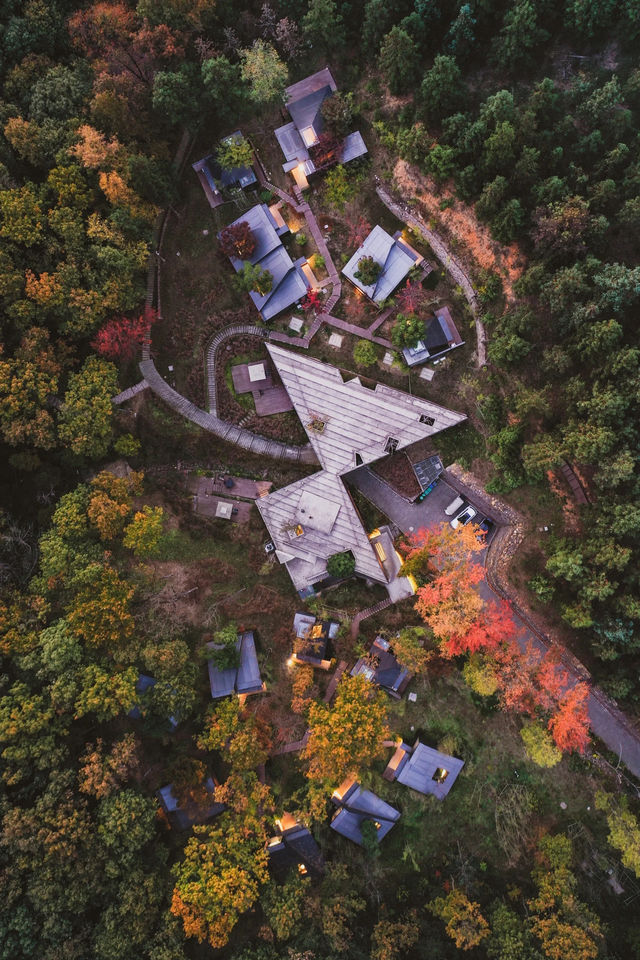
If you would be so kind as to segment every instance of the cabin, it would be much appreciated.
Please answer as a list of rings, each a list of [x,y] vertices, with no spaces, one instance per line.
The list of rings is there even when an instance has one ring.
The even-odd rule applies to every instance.
[[[286,813],[275,822],[275,832],[273,837],[268,840],[266,848],[269,858],[269,867],[276,879],[283,881],[291,869],[296,869],[300,876],[308,876],[315,879],[321,877],[324,870],[324,861],[319,847],[309,829],[298,822],[291,814]]]
[[[392,237],[381,226],[376,225],[344,267],[342,273],[352,284],[374,303],[379,305],[388,299],[413,268],[423,265],[424,258],[403,239],[399,230]],[[375,262],[378,268],[378,275],[374,282],[366,284],[357,275],[362,260]]]
[[[323,160],[313,153],[324,131],[324,122],[322,114],[322,103],[338,90],[329,68],[325,68],[285,89],[286,107],[292,120],[274,131],[284,156],[283,170],[291,173],[300,189],[308,187],[308,177],[331,163],[345,164],[364,155],[368,152],[360,131],[348,134],[343,140],[337,142],[329,157]]]
[[[424,334],[415,346],[403,348],[402,352],[404,359],[408,366],[415,366],[441,357],[450,351],[465,344],[456,327],[448,307],[444,306],[436,310],[433,316],[425,320],[425,327]]]
[[[241,696],[263,692],[267,687],[261,679],[253,631],[246,631],[239,634],[235,646],[238,656],[238,666],[224,669],[218,668],[213,660],[208,660],[208,667],[211,693],[212,699],[218,699],[235,694]],[[206,646],[212,650],[222,650],[224,646],[211,641]]]
[[[327,655],[330,641],[336,638],[340,626],[339,622],[330,619],[320,620],[312,614],[300,612],[295,614],[293,623],[295,635],[293,660],[327,670],[331,662]]]
[[[369,790],[363,790],[355,778],[349,777],[334,792],[331,799],[337,809],[330,823],[331,829],[360,845],[363,843],[362,829],[365,822],[371,822],[375,828],[375,834],[378,844],[387,835],[400,818],[400,812]]]
[[[351,671],[351,676],[363,675],[371,682],[383,689],[391,696],[396,699],[400,699],[411,679],[409,671],[401,667],[393,653],[390,642],[378,635],[366,656],[359,659]]]
[[[382,776],[389,781],[397,781],[420,793],[434,796],[441,800],[448,794],[464,765],[464,761],[440,752],[418,741],[411,747],[404,743],[399,744]]]
[[[225,202],[225,192],[233,188],[243,190],[257,183],[257,178],[252,166],[246,167],[242,166],[229,169],[223,168],[218,161],[215,152],[192,164],[192,168],[198,177],[211,208],[216,208]],[[220,145],[224,145],[233,140],[242,140],[242,133],[238,130],[222,140]]]
[[[289,232],[289,228],[277,211],[264,204],[258,204],[250,209],[230,225],[235,226],[243,223],[247,223],[255,241],[255,248],[246,261],[233,256],[229,258],[237,274],[247,262],[271,273],[272,281],[271,289],[265,295],[252,290],[249,295],[263,320],[268,321],[306,296],[307,290],[311,287],[310,270],[305,257],[300,257],[294,262],[282,243],[282,236]]]
[[[180,830],[186,830],[194,825],[201,824],[212,818],[221,814],[226,809],[225,805],[214,800],[216,781],[210,776],[204,783],[203,798],[194,797],[180,801],[176,795],[174,786],[171,782],[158,790],[156,795],[164,811],[171,826]]]

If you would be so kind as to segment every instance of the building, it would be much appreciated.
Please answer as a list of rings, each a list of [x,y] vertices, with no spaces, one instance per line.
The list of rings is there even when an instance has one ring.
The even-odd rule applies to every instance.
[[[267,321],[303,298],[311,284],[306,260],[303,256],[294,262],[283,245],[281,237],[290,230],[280,215],[273,209],[264,204],[257,204],[231,224],[248,223],[255,240],[255,249],[247,261],[234,257],[229,258],[237,274],[242,270],[246,262],[259,266],[270,273],[273,279],[271,291],[263,295],[253,290],[249,294],[262,318]]]
[[[370,681],[385,690],[396,699],[400,699],[406,688],[411,678],[411,674],[399,664],[392,651],[390,643],[379,635],[375,640],[366,656],[359,659],[351,671],[351,676],[363,675]]]
[[[330,660],[327,656],[330,640],[335,639],[340,625],[337,621],[329,620],[320,621],[313,615],[302,612],[297,612],[294,618],[294,627],[295,635],[293,659],[298,662],[307,663],[325,670],[330,668]]]
[[[175,794],[175,788],[171,783],[160,789],[156,794],[158,798],[170,824],[175,828],[182,830],[187,829],[196,824],[201,824],[223,812],[226,808],[224,804],[216,802],[213,798],[216,784],[213,778],[209,776],[204,785],[206,793],[211,797],[211,802],[200,803],[194,799],[185,801],[180,805]]]
[[[447,755],[429,747],[417,740],[412,748],[403,742],[398,746],[383,775],[389,781],[397,781],[420,793],[432,795],[442,800],[448,793],[464,765],[464,761]]]
[[[306,431],[321,468],[315,473],[259,499],[256,503],[273,541],[277,559],[286,565],[295,587],[304,598],[331,582],[327,570],[327,559],[334,554],[349,551],[354,557],[356,575],[387,585],[396,578],[385,566],[364,529],[358,513],[343,480],[354,469],[465,420],[464,415],[382,384],[369,388],[356,377],[344,378],[338,368],[272,344],[267,344],[268,351],[296,412]],[[397,586],[410,595],[413,591],[407,578],[398,578],[405,582]]]
[[[414,366],[440,357],[464,343],[454,323],[448,307],[444,306],[435,311],[435,315],[425,321],[425,332],[421,340],[413,347],[403,349],[402,353],[408,366]]]
[[[284,880],[291,869],[295,868],[301,876],[308,876],[312,878],[319,878],[324,871],[324,861],[319,847],[311,833],[306,827],[298,822],[292,815],[285,813],[276,823],[275,835],[267,843],[267,851],[269,858],[269,866],[276,879]]]
[[[153,693],[158,681],[154,678],[147,675],[139,674],[136,684],[136,693],[140,695],[140,701],[128,712],[128,716],[132,719],[141,719],[146,716],[146,710],[153,697]],[[175,730],[180,720],[175,715],[168,718],[168,722],[172,730]]]
[[[199,179],[209,203],[212,208],[220,206],[224,201],[224,191],[231,188],[244,189],[257,183],[257,178],[251,166],[228,169],[222,168],[214,153],[192,164],[192,167]],[[241,131],[236,131],[220,142],[224,145],[232,140],[238,140],[242,139]]]
[[[401,235],[400,230],[392,236],[377,224],[342,270],[342,274],[348,278],[354,286],[376,304],[381,304],[388,298],[407,275],[413,267],[420,266],[425,259],[405,241],[400,239]],[[370,258],[380,266],[380,273],[375,283],[366,286],[356,275],[361,260]]]
[[[346,780],[334,792],[331,799],[338,809],[331,820],[331,828],[359,845],[363,843],[362,826],[368,821],[374,824],[378,844],[388,834],[400,817],[400,812],[370,791],[364,790],[352,776]]]
[[[238,635],[236,644],[239,660],[238,666],[220,670],[211,659],[208,662],[211,695],[214,700],[237,693],[239,696],[262,692],[267,688],[261,679],[253,631],[246,631]],[[222,650],[224,646],[210,641],[207,645],[210,650]]]
[[[326,68],[286,88],[285,93],[288,111],[292,120],[274,131],[285,158],[283,168],[284,172],[291,172],[299,187],[303,189],[308,186],[307,177],[316,172],[316,165],[310,154],[324,130],[324,125],[321,108],[324,101],[337,91],[337,87],[329,69]],[[344,164],[366,154],[367,150],[360,132],[355,132],[346,136],[340,145],[335,161]]]

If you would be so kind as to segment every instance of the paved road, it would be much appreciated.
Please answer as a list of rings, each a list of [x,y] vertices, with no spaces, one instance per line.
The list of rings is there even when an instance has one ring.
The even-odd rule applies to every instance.
[[[444,509],[458,492],[441,480],[432,493],[420,504],[409,503],[365,466],[348,474],[349,481],[405,533],[412,533],[446,519]],[[640,779],[640,738],[634,732],[625,716],[611,705],[595,686],[590,692],[588,703],[589,717],[592,730],[622,761],[631,773]],[[514,611],[514,620],[520,631],[519,641],[523,647],[532,642],[538,649],[547,650],[547,646]],[[496,595],[485,578],[478,587],[484,600],[494,600]]]

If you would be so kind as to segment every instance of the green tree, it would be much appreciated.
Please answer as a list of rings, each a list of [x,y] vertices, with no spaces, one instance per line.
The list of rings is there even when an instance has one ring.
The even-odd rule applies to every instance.
[[[361,339],[356,342],[353,351],[353,357],[354,361],[357,365],[366,367],[371,366],[377,363],[377,353],[374,344],[370,341]]]
[[[258,264],[253,265],[249,262],[245,262],[235,278],[235,285],[239,292],[244,292],[248,293],[253,291],[263,296],[270,292],[273,286],[273,275],[267,270],[263,268]]]
[[[355,559],[351,551],[344,551],[344,552],[331,555],[327,561],[327,571],[330,576],[335,578],[344,579],[351,576],[355,570]]]
[[[517,0],[506,12],[502,29],[495,43],[494,50],[494,56],[499,65],[507,69],[513,69],[520,64],[529,60],[535,48],[549,39],[549,33],[538,25],[537,9],[534,0]]]
[[[174,867],[175,885],[170,911],[182,921],[185,936],[197,938],[200,943],[205,940],[215,949],[225,946],[240,916],[252,907],[257,900],[261,889],[268,881],[266,838],[264,827],[260,820],[249,816],[242,817],[228,811],[211,825],[195,827],[184,851],[184,859]]]
[[[50,405],[50,399],[57,394],[59,378],[63,369],[45,328],[32,327],[26,334],[12,358],[0,359],[0,428],[5,443],[11,446],[23,445],[39,449],[52,449],[56,444],[55,424]]]
[[[589,38],[603,33],[610,24],[616,8],[616,0],[568,0],[565,11],[565,20],[567,27]]]
[[[260,104],[265,104],[281,98],[288,79],[288,70],[272,45],[262,40],[255,40],[251,48],[241,50],[242,75],[244,80],[248,85],[251,99]]]
[[[217,159],[223,169],[228,170],[238,167],[250,167],[253,157],[253,149],[250,143],[243,137],[237,138],[229,137],[223,140],[216,153]]]
[[[476,19],[473,15],[471,5],[467,3],[463,3],[460,7],[457,17],[452,23],[450,27],[448,36],[449,46],[453,54],[463,59],[469,55],[475,44],[475,35]]]
[[[426,631],[424,627],[404,627],[393,641],[393,652],[400,665],[406,669],[412,674],[420,675],[425,673],[428,662],[433,657],[433,652],[425,648]]]
[[[263,889],[260,897],[260,901],[270,926],[277,940],[284,941],[289,939],[300,930],[303,924],[309,884],[308,879],[292,871],[288,875],[283,883],[279,884],[272,880],[267,883]]]
[[[528,757],[540,767],[549,768],[558,764],[562,758],[562,752],[555,744],[549,732],[539,723],[532,722],[525,725],[520,732]]]
[[[380,50],[379,64],[388,84],[392,94],[397,95],[404,93],[412,84],[417,74],[419,61],[419,56],[416,44],[406,31],[395,25],[383,39]]]
[[[325,50],[333,50],[341,48],[344,44],[345,38],[344,25],[335,0],[309,0],[309,5],[307,11],[302,20],[302,30],[304,38],[313,46]]]
[[[350,772],[356,774],[361,770],[371,765],[382,750],[382,742],[387,736],[387,705],[383,694],[375,690],[363,675],[340,680],[333,706],[319,702],[312,702],[309,712],[310,737],[302,755],[308,761],[307,778],[328,790],[338,786]]]
[[[89,357],[84,363],[80,371],[70,376],[69,383],[60,411],[59,426],[59,437],[75,456],[95,460],[104,457],[108,450],[112,439],[112,423],[113,411],[111,399],[118,391],[117,371],[113,364],[98,357]]]
[[[479,945],[489,934],[489,925],[480,910],[480,905],[476,902],[469,900],[462,890],[455,888],[445,897],[436,898],[427,905],[429,911],[446,922],[446,932],[454,941],[457,949],[468,950]]]
[[[609,829],[608,841],[614,848],[620,852],[623,865],[634,873],[636,877],[640,878],[640,824],[637,818],[629,808],[628,799],[623,796],[617,799],[604,791],[598,791],[596,795],[596,805],[597,809],[605,812]]]
[[[435,58],[431,69],[426,73],[421,85],[420,94],[424,112],[428,116],[438,120],[454,112],[464,100],[464,88],[460,70],[454,57],[439,54]]]
[[[419,317],[415,314],[410,314],[406,315],[399,313],[396,318],[391,333],[391,339],[394,346],[400,350],[406,347],[414,348],[425,334],[425,320]]]
[[[153,799],[144,796],[131,789],[122,789],[100,800],[98,812],[98,835],[103,845],[107,848],[109,855],[106,865],[107,872],[113,875],[128,873],[136,864],[139,859],[141,850],[145,845],[154,841],[156,817],[156,805]]]

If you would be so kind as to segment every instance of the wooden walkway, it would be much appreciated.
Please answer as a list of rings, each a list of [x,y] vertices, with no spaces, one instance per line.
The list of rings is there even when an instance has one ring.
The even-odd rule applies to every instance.
[[[560,470],[570,487],[577,502],[581,504],[587,504],[590,502],[584,489],[573,470],[567,462],[563,460],[559,466]]]
[[[361,621],[374,615],[393,604],[394,602],[391,598],[387,598],[370,607],[358,612],[354,617],[351,624],[350,631],[351,638],[355,640],[357,638]]]
[[[139,393],[149,388],[149,383],[144,379],[133,386],[123,391],[112,398],[112,403],[115,405],[119,405],[131,399]]]
[[[330,703],[334,695],[340,680],[347,667],[347,663],[341,660],[327,688],[324,698],[325,702]]]

